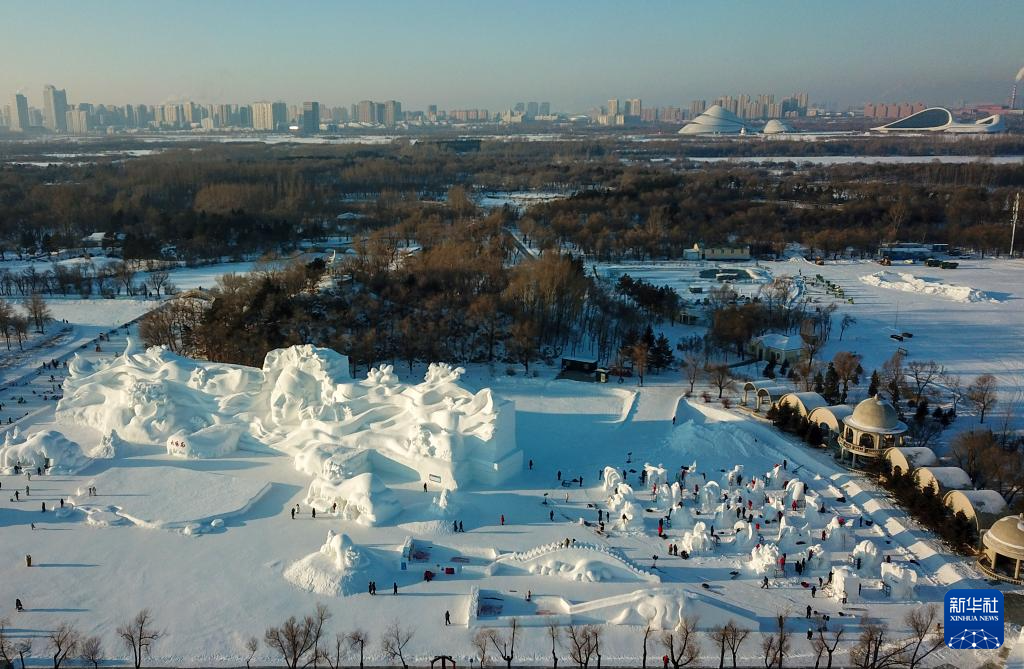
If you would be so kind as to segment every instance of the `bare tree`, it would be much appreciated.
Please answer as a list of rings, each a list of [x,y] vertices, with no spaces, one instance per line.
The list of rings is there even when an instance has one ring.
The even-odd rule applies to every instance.
[[[841,640],[844,630],[841,626],[826,636],[826,632],[823,628],[819,628],[817,635],[812,639],[811,644],[812,648],[816,654],[815,669],[818,669],[822,656],[827,654],[827,662],[826,669],[831,669],[833,661],[834,654]]]
[[[154,629],[154,624],[151,613],[147,607],[138,612],[132,620],[127,621],[117,628],[117,634],[121,638],[123,645],[131,651],[135,669],[139,669],[144,658],[150,655],[153,643],[161,637],[162,633]]]
[[[944,644],[944,636],[938,625],[942,618],[937,604],[931,603],[924,607],[915,607],[909,610],[903,619],[912,633],[911,642],[904,652],[902,662],[910,669],[914,669],[930,655]]]
[[[775,634],[767,634],[762,637],[761,645],[763,656],[763,660],[765,669],[773,669],[776,665],[779,659],[778,638]]]
[[[159,297],[161,289],[167,284],[170,276],[169,272],[165,270],[155,270],[148,273],[147,283],[156,294],[157,297]]]
[[[697,636],[697,617],[688,616],[681,619],[674,629],[662,633],[661,642],[674,669],[691,665],[699,658],[701,648]]]
[[[369,635],[364,631],[358,629],[348,633],[346,637],[351,651],[359,650],[359,668],[363,669],[364,665],[364,650],[369,641]]]
[[[839,341],[842,341],[844,334],[846,330],[857,322],[857,319],[849,314],[844,314],[840,322],[840,334]]]
[[[737,656],[740,648],[751,632],[749,629],[741,627],[731,620],[726,625],[728,633],[729,633],[726,642],[730,652],[732,661],[732,667],[735,669],[737,666]]]
[[[920,402],[930,386],[941,378],[945,371],[943,366],[932,360],[927,361],[912,361],[907,364],[907,373],[913,384],[915,401]]]
[[[546,627],[547,634],[551,642],[552,665],[553,669],[557,669],[558,664],[557,647],[561,638],[561,628],[553,617],[548,623]]]
[[[858,669],[885,669],[889,667],[898,666],[901,662],[901,657],[910,643],[905,642],[893,642],[888,639],[888,629],[884,624],[868,619],[864,624],[862,631],[855,646],[850,651],[850,664]]]
[[[692,395],[695,384],[701,377],[703,370],[703,364],[700,356],[697,352],[691,351],[685,354],[682,361],[682,366],[686,379],[689,384],[689,391]]]
[[[490,637],[488,631],[482,629],[477,631],[472,640],[472,645],[475,651],[481,669],[485,668],[488,658],[488,652],[490,641]]]
[[[245,641],[245,650],[249,653],[246,659],[246,665],[247,669],[251,668],[251,662],[259,648],[259,641],[257,637],[251,636]]]
[[[322,659],[327,665],[329,669],[341,669],[343,660],[347,653],[346,638],[342,633],[336,633],[332,646],[327,649],[317,648],[316,652],[319,659]],[[316,666],[316,660],[313,665]]]
[[[974,406],[979,413],[979,422],[984,423],[986,414],[997,404],[997,385],[995,377],[990,374],[984,374],[977,377],[967,388],[966,393],[966,397]]]
[[[719,669],[723,669],[725,666],[726,640],[728,635],[727,628],[727,624],[722,624],[713,628],[708,632],[708,636],[717,644],[720,652]]]
[[[25,655],[31,655],[33,647],[33,638],[23,638],[15,644],[14,648],[17,653],[18,654],[22,669],[25,669]]]
[[[650,352],[647,345],[641,341],[633,345],[628,352],[633,362],[636,371],[638,375],[639,385],[643,385],[644,378],[650,357]]]
[[[776,619],[776,630],[773,634],[765,636],[762,642],[762,648],[766,668],[775,667],[779,669],[783,669],[785,659],[790,652],[791,640],[791,634],[785,627],[785,622],[788,612],[779,612]]]
[[[24,302],[24,307],[27,313],[35,325],[36,331],[40,333],[44,332],[45,326],[48,321],[52,319],[52,314],[44,298],[38,293],[32,293]]]
[[[960,376],[951,373],[947,373],[942,376],[941,382],[946,388],[952,401],[954,414],[958,411],[959,404],[964,398],[964,390],[962,380]]]
[[[515,646],[517,635],[518,625],[518,621],[514,616],[511,620],[510,630],[507,635],[502,635],[498,631],[493,629],[489,630],[489,637],[493,647],[498,654],[506,663],[506,667],[511,667],[515,654]]]
[[[62,623],[47,635],[47,639],[49,648],[52,653],[53,663],[53,669],[60,669],[63,662],[67,659],[69,655],[73,655],[78,649],[81,638],[80,634],[73,625],[66,623]]]
[[[113,271],[117,279],[121,282],[125,289],[125,293],[128,297],[134,294],[133,282],[135,274],[134,268],[128,262],[122,262],[115,264]]]
[[[732,377],[728,366],[722,362],[714,365],[709,365],[706,370],[710,383],[718,389],[718,398],[721,399],[724,391],[732,385]]]
[[[861,358],[859,355],[848,351],[840,351],[835,354],[832,361],[834,369],[839,380],[843,385],[841,400],[845,402],[849,392],[849,387],[850,383],[855,383],[859,376],[858,368],[860,368]]]
[[[571,658],[580,667],[588,667],[591,660],[595,652],[594,642],[594,638],[592,634],[592,625],[581,626],[571,624],[567,626],[567,634],[570,644],[569,654]]]
[[[653,625],[653,618],[647,617],[645,621],[646,623],[643,635],[643,642],[642,665],[643,669],[646,669],[648,654],[648,641],[650,636],[654,630]]]
[[[413,637],[414,632],[400,626],[399,622],[395,619],[384,632],[380,643],[381,651],[388,660],[393,662],[398,659],[404,669],[408,669],[408,665],[404,656],[404,650]]]
[[[0,660],[3,660],[3,665],[8,666],[13,664],[13,657],[16,652],[14,643],[9,634],[8,629],[10,622],[8,618],[0,618]]]
[[[881,378],[886,388],[889,392],[891,401],[896,404],[900,398],[900,394],[906,386],[906,380],[903,362],[905,356],[901,351],[897,350],[890,358],[883,363],[881,374]]]
[[[264,635],[264,643],[271,649],[277,652],[289,669],[297,669],[301,666],[307,666],[315,661],[324,624],[331,616],[326,606],[318,603],[314,614],[305,616],[300,622],[293,615],[279,627],[268,627]]]
[[[81,661],[92,665],[94,669],[98,669],[98,665],[103,659],[103,651],[101,638],[97,636],[90,636],[81,641],[78,657]]]

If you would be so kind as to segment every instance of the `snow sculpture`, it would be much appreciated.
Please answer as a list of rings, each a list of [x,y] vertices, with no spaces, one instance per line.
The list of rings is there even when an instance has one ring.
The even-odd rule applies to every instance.
[[[756,544],[757,538],[752,525],[743,520],[739,520],[733,526],[735,534],[734,545],[735,549],[744,551],[750,549]]]
[[[714,481],[709,481],[700,488],[698,503],[701,513],[710,513],[721,500],[721,487]]]
[[[856,545],[851,553],[851,558],[856,563],[859,558],[860,562],[860,567],[856,570],[861,576],[876,577],[879,575],[879,566],[882,561],[880,553],[876,544],[870,540],[863,540]]]
[[[636,503],[632,488],[627,484],[621,483],[615,487],[615,491],[608,499],[609,518],[613,526],[625,531],[640,531],[644,530],[643,515],[643,508]]]
[[[304,502],[321,513],[337,512],[342,518],[368,526],[378,525],[395,517],[401,512],[401,506],[394,492],[386,486],[374,474],[365,473],[346,480],[331,481],[318,477],[312,482]]]
[[[603,473],[603,486],[605,491],[613,491],[623,480],[618,470],[609,466],[605,466]]]
[[[832,597],[837,600],[843,600],[845,596],[846,602],[854,602],[859,601],[859,592],[860,578],[853,571],[846,567],[838,567],[833,571],[832,592]]]
[[[194,361],[154,346],[143,353],[130,341],[123,355],[93,363],[76,356],[69,365],[64,394],[57,407],[57,422],[89,426],[106,435],[114,431],[129,442],[165,446],[171,453],[186,457],[216,457],[232,450],[240,443],[249,448],[267,446],[294,457],[297,468],[311,476],[348,477],[382,468],[416,472],[422,478],[452,489],[471,483],[497,485],[521,469],[524,456],[516,445],[514,404],[494,397],[488,388],[474,393],[461,385],[462,368],[432,363],[420,385],[401,384],[390,365],[373,369],[359,383],[350,379],[348,358],[331,350],[304,345],[268,352],[262,369]]]
[[[667,474],[665,468],[660,465],[655,466],[645,462],[644,469],[647,475],[646,481],[648,486],[658,485],[660,487],[667,483]]]
[[[767,575],[773,573],[779,564],[779,559],[781,554],[778,546],[772,543],[758,544],[751,551],[748,566],[756,575]]]
[[[91,460],[83,454],[81,447],[76,443],[66,438],[62,433],[52,430],[43,430],[26,437],[16,427],[6,433],[3,443],[0,447],[0,471],[6,474],[13,473],[15,465],[34,471],[39,468],[46,468],[49,459],[51,473],[73,474],[85,467]]]
[[[111,459],[117,456],[118,453],[124,451],[127,446],[126,442],[117,434],[116,430],[113,430],[103,435],[99,444],[89,452],[89,457],[96,459]]]
[[[916,572],[909,568],[893,563],[883,563],[880,566],[882,582],[889,588],[889,595],[894,600],[905,601],[914,599],[917,577]]]
[[[329,596],[347,595],[365,591],[365,579],[361,578],[373,567],[371,559],[360,550],[356,546],[346,534],[339,534],[329,529],[326,540],[319,550],[297,561],[286,568],[283,574],[284,578],[300,588],[317,594]]]
[[[711,551],[714,547],[714,542],[710,534],[707,525],[703,522],[699,521],[694,524],[693,528],[687,531],[680,539],[679,544],[681,549],[691,553]]]

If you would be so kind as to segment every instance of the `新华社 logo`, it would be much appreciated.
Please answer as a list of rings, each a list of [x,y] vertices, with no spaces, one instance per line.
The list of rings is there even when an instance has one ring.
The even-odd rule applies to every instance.
[[[946,593],[944,605],[944,621],[945,643],[949,648],[957,650],[982,649],[995,649],[1002,646],[1004,639],[1004,621],[1003,592],[993,589],[953,589]]]

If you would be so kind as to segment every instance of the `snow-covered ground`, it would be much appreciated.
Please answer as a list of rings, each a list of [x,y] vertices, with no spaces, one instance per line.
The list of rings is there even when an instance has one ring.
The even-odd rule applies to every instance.
[[[802,634],[824,614],[846,629],[847,649],[867,615],[887,621],[896,634],[907,633],[901,618],[912,607],[939,601],[947,588],[984,585],[969,561],[953,556],[864,479],[747,415],[682,398],[683,388],[674,372],[649,377],[647,386],[589,384],[501,375],[474,366],[460,377],[468,395],[436,381],[416,390],[425,368],[397,383],[378,372],[371,382],[341,379],[332,393],[330,378],[301,355],[267,387],[267,407],[241,395],[261,378],[259,370],[182,368],[134,352],[121,359],[131,328],[115,328],[158,304],[156,300],[53,300],[74,330],[52,350],[81,353],[82,362],[43,371],[27,355],[24,378],[0,391],[0,418],[25,416],[9,446],[23,454],[52,443],[74,473],[31,477],[0,474],[0,614],[14,616],[18,633],[36,637],[66,620],[103,637],[110,658],[124,659],[113,629],[140,608],[150,607],[166,636],[154,646],[153,665],[238,666],[245,661],[244,639],[322,602],[332,611],[331,632],[365,628],[372,636],[368,659],[382,661],[376,643],[385,624],[396,619],[415,633],[409,648],[419,663],[443,652],[468,660],[474,631],[518,619],[524,627],[516,663],[543,664],[551,658],[544,625],[549,621],[603,624],[604,663],[637,663],[645,618],[670,627],[681,614],[697,614],[703,630],[731,618],[759,633],[770,631],[780,611],[794,633],[792,666],[808,662],[810,650]],[[989,371],[1008,384],[1021,370],[1023,268],[1008,261],[963,261],[959,270],[887,267],[934,285],[967,287],[989,296],[979,301],[953,299],[948,291],[918,293],[861,280],[884,270],[872,262],[813,264],[796,260],[756,265],[758,283],[781,274],[821,275],[842,286],[848,299],[839,308],[859,319],[828,351],[851,348],[865,355],[865,369],[876,367],[896,348],[888,333],[913,331],[903,345],[914,359],[935,359],[965,377]],[[437,435],[464,428],[483,436],[502,399],[514,402],[514,449],[522,450],[523,466],[489,483],[470,475],[452,491],[406,466],[376,466],[336,487],[329,480],[310,485],[325,468],[366,467],[355,459],[333,460],[339,447],[388,451],[395,429],[424,406],[422,448],[438,449]],[[246,435],[219,457],[185,458],[167,453],[211,428],[256,416]],[[657,283],[675,282],[683,294],[702,276],[679,263],[608,268]],[[888,556],[916,586],[893,599],[882,594],[880,561]],[[831,571],[863,586],[843,604],[832,587],[810,592]],[[70,372],[79,412],[56,419],[54,397]],[[101,430],[122,410],[124,425],[145,425],[153,438],[109,436]],[[212,285],[218,269],[199,268],[172,277],[179,287]],[[294,389],[312,387],[352,412],[330,412],[330,402],[303,405]],[[206,394],[167,401],[154,394],[171,382]],[[740,650],[747,666],[761,664],[757,633]],[[805,293],[822,304],[833,300],[808,279]],[[797,576],[792,565],[814,547],[807,571]],[[860,574],[843,572],[853,554],[864,559]],[[96,376],[119,365],[143,371]],[[687,559],[668,554],[671,543],[691,552]],[[359,513],[325,503],[340,496]],[[357,423],[370,425],[369,432],[336,431]],[[104,341],[75,339],[113,330]],[[277,661],[262,647],[256,663]],[[775,569],[782,552],[789,556],[785,571]],[[16,596],[27,606],[23,614],[12,611]],[[366,593],[369,581],[378,583],[379,597]],[[737,520],[741,502],[752,523]],[[673,507],[663,538],[656,534]],[[944,653],[936,661],[966,660]]]
[[[382,469],[377,473],[399,506],[397,517],[367,525],[321,508],[314,520],[308,502],[309,473],[297,470],[297,458],[274,449],[242,450],[211,459],[181,459],[156,446],[123,441],[75,475],[0,476],[0,613],[7,614],[17,596],[27,607],[16,619],[18,628],[33,636],[66,620],[103,637],[107,648],[118,649],[113,628],[139,608],[150,606],[167,636],[154,647],[153,665],[240,665],[243,639],[323,601],[332,610],[331,631],[365,628],[375,640],[391,619],[415,631],[410,652],[421,663],[441,652],[468,659],[476,628],[507,625],[513,615],[524,625],[516,663],[541,664],[550,656],[544,626],[550,620],[604,624],[604,663],[637,661],[645,618],[670,627],[680,614],[697,614],[704,629],[731,618],[758,632],[769,631],[780,611],[797,637],[826,613],[852,637],[868,613],[903,631],[902,614],[921,602],[938,601],[946,588],[981,584],[971,565],[950,555],[867,483],[835,465],[829,456],[791,442],[756,419],[681,399],[682,388],[666,375],[642,388],[490,375],[478,367],[464,377],[515,403],[516,442],[531,463],[499,485],[466,485],[448,493],[405,472]],[[900,600],[883,596],[877,560],[865,560],[862,591],[844,604],[825,587],[812,598],[809,586],[848,562],[851,553],[888,557],[917,577],[916,593]],[[100,431],[65,420],[56,423],[51,410],[35,417],[33,429],[61,430],[89,453],[103,445]],[[83,359],[110,361],[126,340],[121,329],[100,353],[85,351]],[[760,661],[756,634],[740,652],[750,665]],[[817,545],[808,570],[798,577],[792,564]],[[657,536],[658,519],[678,500],[663,539]],[[796,637],[791,664],[809,656],[807,643]],[[738,499],[755,519],[750,526],[736,522]],[[669,543],[691,548],[689,560],[668,555]],[[644,463],[658,493],[637,480]],[[780,552],[790,555],[785,574],[774,569]],[[9,495],[28,484],[32,494],[11,502]],[[378,583],[379,597],[366,593],[369,581]],[[713,546],[709,528],[714,526],[721,545]],[[275,660],[262,648],[256,662]],[[374,641],[368,657],[381,661]],[[216,374],[200,382],[217,387]],[[607,525],[599,532],[598,511]]]

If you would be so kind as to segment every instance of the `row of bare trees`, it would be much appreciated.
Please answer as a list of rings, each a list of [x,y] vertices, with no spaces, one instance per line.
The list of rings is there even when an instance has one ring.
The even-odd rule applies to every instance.
[[[85,636],[73,624],[63,623],[43,636],[45,655],[52,659],[53,669],[59,669],[67,663],[78,660],[97,669],[105,657],[102,641],[98,636]],[[122,644],[132,658],[134,669],[140,669],[144,659],[150,655],[152,646],[163,634],[156,629],[151,612],[144,608],[117,628],[117,634]],[[32,656],[35,638],[12,635],[9,619],[3,618],[0,622],[0,658],[3,666],[14,667],[14,659],[20,659],[21,669],[25,669],[25,657]]]
[[[32,266],[16,271],[0,268],[0,295],[11,297],[45,293],[51,295],[72,295],[87,296],[95,294],[104,295],[123,294],[127,296],[149,293],[157,296],[174,292],[174,287],[170,280],[169,264],[152,261],[148,262],[149,271],[144,274],[139,274],[148,264],[131,261],[122,261],[105,264],[67,264],[53,263],[51,268],[41,271]]]

